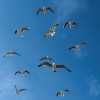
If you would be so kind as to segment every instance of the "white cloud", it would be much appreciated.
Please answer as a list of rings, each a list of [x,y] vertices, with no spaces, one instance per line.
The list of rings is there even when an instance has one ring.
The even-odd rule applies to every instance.
[[[90,81],[89,92],[91,96],[99,96],[100,94],[100,80],[95,80],[97,79],[93,80]]]

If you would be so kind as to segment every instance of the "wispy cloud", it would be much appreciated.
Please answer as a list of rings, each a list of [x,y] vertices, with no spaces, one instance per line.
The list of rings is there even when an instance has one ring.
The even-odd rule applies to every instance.
[[[71,15],[79,11],[81,11],[86,8],[86,5],[85,0],[54,0],[54,4],[56,5],[57,9],[57,21],[63,21],[67,16],[67,18],[71,16],[69,15]]]
[[[89,90],[89,94],[92,96],[99,96],[100,94],[100,80],[95,79],[90,81]]]

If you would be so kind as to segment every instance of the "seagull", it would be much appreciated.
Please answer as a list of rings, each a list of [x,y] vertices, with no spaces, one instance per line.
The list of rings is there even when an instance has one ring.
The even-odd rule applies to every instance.
[[[21,95],[22,91],[23,92],[28,90],[23,88],[24,89],[18,89],[16,85],[15,86],[16,94],[19,95]]]
[[[47,67],[51,67],[54,73],[55,71],[56,73],[56,69],[63,68],[67,71],[69,72],[73,72],[71,70],[64,65],[62,64],[58,64],[52,63],[46,61],[44,62],[43,62],[37,66],[39,67],[43,67],[43,66]]]
[[[39,13],[47,14],[49,12],[54,13],[54,9],[53,11],[52,7],[48,6],[44,6],[39,8],[38,8],[36,12],[36,14],[41,14]]]
[[[10,51],[6,52],[3,56],[3,57],[12,56],[22,56],[20,54],[15,51]]]
[[[69,20],[70,21],[66,21],[64,25],[64,28],[68,27],[67,28],[71,29],[77,26],[77,23],[75,21]]]
[[[14,32],[17,36],[22,36],[24,32],[25,32],[29,30],[30,30],[30,28],[25,26],[23,26],[21,27],[16,29]]]
[[[54,24],[49,28],[48,32],[44,33],[44,37],[48,38],[49,37],[54,37],[56,33],[56,30],[59,25],[60,24]]]
[[[68,89],[64,90],[61,90],[56,92],[56,96],[63,96],[61,97],[65,96],[65,93],[70,94],[70,90]]]
[[[40,61],[53,61],[53,58],[52,58],[48,56],[43,56],[45,57],[40,58]]]
[[[71,46],[68,48],[70,51],[75,49],[79,49],[84,46],[88,44],[85,42],[80,42],[82,43]]]
[[[44,37],[48,38],[49,37],[54,37],[56,33],[55,31],[51,30],[47,31],[49,32],[44,33]]]
[[[15,76],[19,74],[20,75],[27,75],[31,73],[27,70],[19,70],[15,72]]]

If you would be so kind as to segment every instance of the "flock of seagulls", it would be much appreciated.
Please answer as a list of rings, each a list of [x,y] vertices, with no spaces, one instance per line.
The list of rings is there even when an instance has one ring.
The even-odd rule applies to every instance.
[[[72,70],[71,70],[69,65],[67,65],[67,66],[63,64],[55,63],[55,62],[53,58],[48,56],[43,56],[45,57],[41,57],[40,60],[40,64],[36,65],[40,68],[52,68],[50,69],[54,72],[57,72],[58,69],[63,69],[68,72],[72,72]],[[46,14],[50,13],[54,14],[55,12],[53,8],[49,6],[45,6],[38,8],[36,11],[36,13],[37,15],[42,14],[46,15]],[[57,28],[58,28],[59,24],[57,23],[54,24],[48,29],[49,30],[42,35],[46,38],[51,37],[51,38],[55,36]],[[30,27],[24,26],[18,28],[14,31],[15,35],[19,36],[23,36],[25,32],[29,31],[30,29]],[[71,30],[71,29],[76,27],[77,26],[77,22],[73,20],[69,20],[65,21],[65,22],[63,26],[63,28],[67,28]],[[83,41],[84,42],[81,42],[78,44],[73,45],[68,47],[68,50],[71,51],[75,49],[79,49],[87,45],[87,42]],[[18,75],[26,77],[28,75],[30,75],[30,71],[29,71],[26,69],[19,69],[21,70],[17,70],[14,74],[16,76]],[[62,97],[66,95],[64,94],[71,94],[71,90],[70,89],[66,89],[64,90],[60,90],[55,93],[56,96],[60,96]],[[14,51],[8,51],[4,53],[3,57],[12,56],[21,56],[18,52]],[[26,91],[28,90],[24,88],[19,88],[15,85],[14,87],[17,95],[21,95]]]

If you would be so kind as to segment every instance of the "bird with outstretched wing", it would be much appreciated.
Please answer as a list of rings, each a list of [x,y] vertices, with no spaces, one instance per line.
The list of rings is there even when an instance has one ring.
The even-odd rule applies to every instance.
[[[47,14],[49,12],[54,13],[54,11],[52,7],[48,6],[45,6],[38,8],[36,12],[36,14],[41,14],[39,13]]]
[[[3,57],[12,56],[21,56],[18,52],[14,51],[7,51],[9,52],[5,52],[3,56]]]
[[[76,44],[69,47],[68,49],[71,51],[71,50],[80,49],[82,47],[86,46],[87,44],[87,42],[81,42],[80,44]]]
[[[16,85],[15,86],[14,85],[15,89],[17,95],[22,95],[22,91],[23,92],[28,90],[24,88],[22,89],[18,89]]]
[[[44,37],[48,38],[49,37],[54,37],[56,34],[56,30],[59,25],[60,24],[55,23],[57,24],[53,24],[49,29],[47,33],[46,31],[44,34]]]
[[[31,73],[27,70],[19,70],[15,72],[15,75],[27,75]]]
[[[64,28],[67,28],[71,29],[77,26],[77,23],[75,21],[69,20],[70,21],[66,21],[64,25]]]
[[[22,36],[24,32],[28,31],[29,29],[30,31],[30,28],[25,26],[23,26],[18,28],[13,32],[18,36]]]
[[[68,94],[72,93],[70,91],[72,90],[68,89],[64,89],[66,90],[61,90],[56,92],[56,96],[61,96],[61,97],[65,96],[66,92]]]

